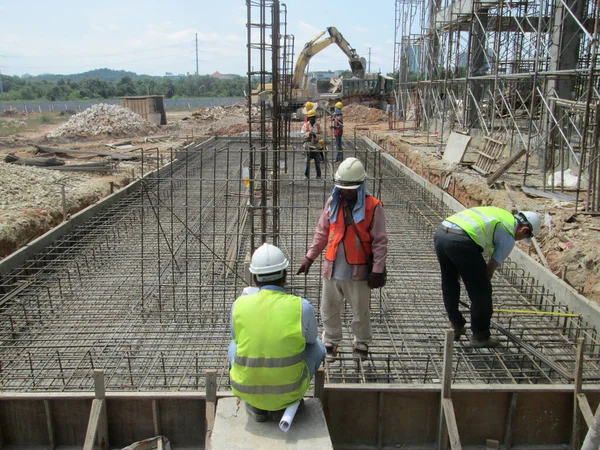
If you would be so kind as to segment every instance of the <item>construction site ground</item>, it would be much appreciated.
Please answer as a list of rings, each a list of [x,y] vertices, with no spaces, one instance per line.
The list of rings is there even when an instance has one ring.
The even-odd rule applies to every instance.
[[[5,257],[58,224],[64,219],[61,185],[65,185],[66,214],[73,214],[139,177],[142,171],[141,161],[115,161],[106,172],[97,173],[60,171],[4,163],[4,157],[10,153],[22,158],[49,158],[53,154],[37,154],[34,145],[80,150],[142,153],[155,156],[151,164],[146,157],[144,172],[166,163],[195,136],[235,136],[248,131],[247,110],[242,104],[227,108],[222,107],[206,108],[194,117],[189,111],[168,112],[168,124],[148,133],[113,136],[109,135],[51,139],[46,136],[60,126],[64,120],[40,121],[39,127],[0,138],[0,257]],[[344,109],[346,148],[351,147],[354,135],[366,135],[410,168],[434,184],[443,185],[446,191],[466,206],[489,205],[515,210],[521,209],[538,211],[546,215],[546,225],[537,240],[543,256],[525,244],[518,244],[540,262],[545,258],[550,269],[588,298],[600,304],[600,217],[575,213],[575,203],[550,199],[528,197],[521,189],[524,160],[520,160],[490,188],[483,177],[467,165],[449,165],[440,158],[440,145],[416,145],[408,143],[403,137],[416,135],[414,130],[407,129],[390,131],[385,112],[351,104]],[[94,155],[58,155],[68,165],[105,159]],[[112,150],[107,144],[129,140],[132,146],[126,150]],[[542,179],[528,178],[528,185],[541,186]],[[466,161],[477,148],[476,143],[465,155]],[[299,132],[301,123],[296,121],[291,127]],[[23,121],[21,116],[2,119]]]

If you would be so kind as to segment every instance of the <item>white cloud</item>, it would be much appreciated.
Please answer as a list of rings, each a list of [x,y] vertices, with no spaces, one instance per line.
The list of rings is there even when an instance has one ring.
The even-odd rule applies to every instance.
[[[368,32],[369,30],[368,28],[360,26],[354,26],[353,29],[354,31],[361,32]]]

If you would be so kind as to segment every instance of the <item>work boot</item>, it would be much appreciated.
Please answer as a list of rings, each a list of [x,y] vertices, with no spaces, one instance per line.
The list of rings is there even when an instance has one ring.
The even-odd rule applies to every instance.
[[[364,343],[360,342],[354,342],[353,347],[353,353],[361,358],[366,358],[368,355],[368,345]]]
[[[330,343],[326,343],[324,344],[326,351],[326,357],[327,361],[331,361],[337,357],[337,355],[338,345]]]
[[[248,416],[252,417],[257,422],[264,422],[268,421],[269,416],[269,412],[268,411],[257,408],[245,402],[246,409]]]
[[[497,347],[500,343],[500,338],[493,336],[488,336],[483,334],[477,333],[473,333],[470,339],[470,342],[473,347],[480,348],[492,348]]]
[[[451,322],[451,326],[454,332],[454,341],[459,341],[461,337],[461,336],[465,335],[466,331],[466,328],[464,324],[463,325],[459,325]]]

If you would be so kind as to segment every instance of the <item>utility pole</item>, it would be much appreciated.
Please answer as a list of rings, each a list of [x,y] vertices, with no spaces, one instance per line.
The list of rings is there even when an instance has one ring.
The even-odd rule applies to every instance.
[[[369,74],[371,72],[370,68],[371,60],[371,47],[369,47],[368,58],[368,70]]]
[[[0,72],[0,94],[4,93],[3,92],[3,88],[2,79],[1,69]]]
[[[200,74],[199,73],[198,66],[198,43],[197,32],[195,35],[196,53],[196,75]]]

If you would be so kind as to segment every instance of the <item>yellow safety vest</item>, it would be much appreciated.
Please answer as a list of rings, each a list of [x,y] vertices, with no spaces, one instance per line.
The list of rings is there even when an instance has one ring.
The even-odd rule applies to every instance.
[[[246,401],[253,406],[263,410],[274,411],[286,408],[301,399],[309,388],[310,378],[308,368],[303,355],[306,343],[302,333],[302,298],[279,291],[266,289],[261,289],[258,293],[239,297],[235,304],[233,312],[233,324],[237,349],[230,375],[230,383],[234,394]]]
[[[493,254],[495,246],[493,239],[495,230],[497,225],[502,225],[514,238],[516,220],[512,213],[501,208],[495,207],[475,207],[455,214],[446,219],[449,222],[456,224],[466,232],[471,238],[475,242],[483,248],[483,253],[489,257]]]

